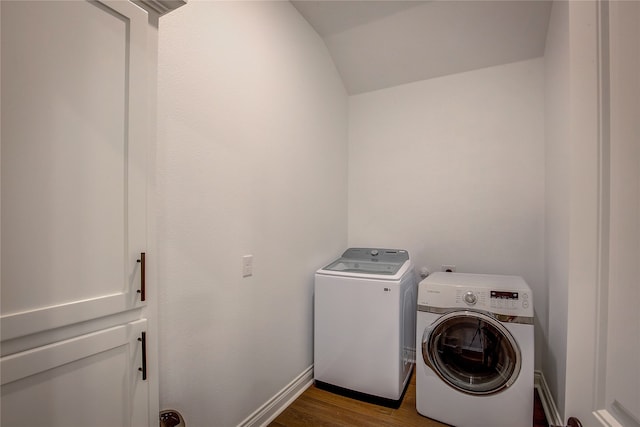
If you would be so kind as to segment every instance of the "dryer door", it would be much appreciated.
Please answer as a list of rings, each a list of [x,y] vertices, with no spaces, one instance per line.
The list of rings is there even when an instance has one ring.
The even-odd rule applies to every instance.
[[[512,385],[518,377],[521,365],[521,354],[517,343],[510,332],[496,319],[483,313],[471,311],[455,311],[447,314],[439,318],[425,330],[422,340],[422,356],[426,364],[431,367],[440,378],[455,389],[471,395],[488,395],[498,393]]]

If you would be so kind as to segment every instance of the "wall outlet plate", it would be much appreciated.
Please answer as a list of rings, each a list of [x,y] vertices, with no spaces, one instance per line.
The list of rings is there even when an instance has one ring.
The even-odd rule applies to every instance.
[[[252,276],[252,269],[253,255],[246,255],[242,257],[242,278]]]

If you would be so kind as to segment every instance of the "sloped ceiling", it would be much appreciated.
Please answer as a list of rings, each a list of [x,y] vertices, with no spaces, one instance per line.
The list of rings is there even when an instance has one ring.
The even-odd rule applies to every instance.
[[[455,0],[425,1],[360,1],[304,0],[291,2],[323,38],[335,63],[349,94],[357,94],[420,80],[538,57],[544,54],[545,39],[552,2],[544,0],[523,1],[517,0],[488,1],[480,0],[461,1]]]

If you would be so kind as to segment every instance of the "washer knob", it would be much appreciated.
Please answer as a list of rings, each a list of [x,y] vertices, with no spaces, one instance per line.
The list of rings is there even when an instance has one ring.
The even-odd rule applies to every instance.
[[[370,254],[373,256],[377,256],[379,253],[380,252],[376,249],[372,249],[374,250],[371,250]]]
[[[477,296],[471,291],[467,291],[464,296],[464,300],[467,304],[474,305],[477,301]]]

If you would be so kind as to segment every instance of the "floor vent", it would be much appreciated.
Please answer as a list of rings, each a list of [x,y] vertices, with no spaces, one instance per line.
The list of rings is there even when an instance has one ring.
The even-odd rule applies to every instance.
[[[182,416],[178,411],[174,410],[164,410],[160,412],[160,427],[187,427]]]

